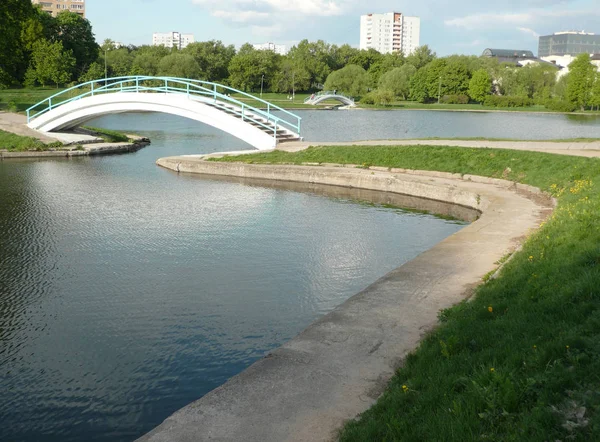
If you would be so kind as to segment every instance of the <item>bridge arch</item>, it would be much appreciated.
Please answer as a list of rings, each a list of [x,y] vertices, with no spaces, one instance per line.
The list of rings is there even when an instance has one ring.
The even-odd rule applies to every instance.
[[[354,99],[350,97],[337,93],[337,91],[327,91],[323,92],[319,92],[318,94],[314,94],[308,97],[304,102],[305,104],[316,105],[324,101],[332,99],[338,101],[347,106],[353,107],[356,106]]]
[[[219,84],[187,79],[167,77],[121,77],[85,83],[61,92],[27,109],[29,127],[44,132],[50,132],[72,129],[102,115],[130,112],[158,112],[167,113],[195,120],[214,127],[239,138],[260,150],[273,149],[279,142],[300,140],[300,128],[301,118],[286,110],[246,93]],[[254,106],[230,95],[251,99],[261,107]]]

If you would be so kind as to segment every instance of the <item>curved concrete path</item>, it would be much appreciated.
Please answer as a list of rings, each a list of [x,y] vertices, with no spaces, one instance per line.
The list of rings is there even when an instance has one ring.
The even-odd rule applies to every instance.
[[[482,211],[481,218],[399,268],[391,272],[314,323],[296,337],[204,397],[178,411],[140,440],[147,442],[204,441],[325,441],[333,439],[344,423],[370,407],[375,402],[406,355],[416,347],[425,333],[437,324],[437,312],[466,298],[505,253],[514,249],[552,210],[552,201],[506,181],[440,173],[387,171],[337,167],[274,166],[208,162],[196,157],[172,157],[159,160],[158,164],[174,171],[344,186],[407,194],[450,202]]]
[[[300,151],[312,146],[381,146],[379,145],[392,146],[419,145],[426,146],[448,146],[478,148],[490,148],[522,150],[587,157],[600,157],[600,141],[580,142],[523,141],[495,141],[473,140],[459,140],[453,139],[445,140],[437,139],[433,140],[415,139],[402,139],[400,140],[376,140],[349,142],[294,142],[279,146],[277,150],[292,152]]]

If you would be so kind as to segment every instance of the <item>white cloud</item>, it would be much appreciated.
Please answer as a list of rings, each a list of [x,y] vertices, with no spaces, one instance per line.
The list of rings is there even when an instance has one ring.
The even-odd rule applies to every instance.
[[[536,32],[532,29],[524,27],[517,27],[518,30],[527,34],[531,35],[533,38],[538,39],[540,36],[540,34]]]
[[[224,19],[236,23],[242,23],[262,21],[268,19],[270,15],[269,13],[254,11],[237,11],[219,10],[215,10],[210,14],[215,17]]]

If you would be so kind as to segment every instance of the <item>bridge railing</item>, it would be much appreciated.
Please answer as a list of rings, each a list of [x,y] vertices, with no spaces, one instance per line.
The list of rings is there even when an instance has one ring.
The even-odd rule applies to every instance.
[[[169,93],[184,94],[191,99],[207,102],[228,112],[236,114],[244,121],[251,121],[273,132],[276,138],[278,128],[286,128],[300,135],[301,131],[301,117],[265,100],[234,88],[211,82],[173,77],[131,76],[96,80],[83,83],[62,91],[32,106],[27,111],[27,122],[61,105],[90,96],[109,93],[133,92],[152,93]],[[260,108],[235,98],[239,96],[251,100],[261,106]],[[267,120],[267,124],[257,117]],[[277,111],[281,116],[275,115]],[[232,108],[226,105],[234,105]]]

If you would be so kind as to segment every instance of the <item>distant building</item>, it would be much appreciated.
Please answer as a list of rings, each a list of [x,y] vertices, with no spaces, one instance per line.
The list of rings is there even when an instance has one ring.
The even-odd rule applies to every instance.
[[[482,57],[493,58],[497,59],[501,63],[508,63],[520,67],[526,66],[532,64],[546,64],[554,66],[558,69],[561,68],[557,65],[535,57],[532,51],[528,50],[502,49],[497,49],[487,48],[482,52]]]
[[[543,36],[539,37],[538,57],[563,56],[575,56],[582,53],[595,54],[600,54],[600,35],[596,35],[592,33],[588,33],[575,31],[567,31],[563,32],[558,32],[551,35]]]
[[[53,16],[55,16],[59,13],[66,10],[76,13],[85,18],[85,0],[32,0],[32,4],[36,4],[40,6],[42,10],[49,13]]]
[[[390,13],[361,15],[360,24],[360,50],[374,49],[384,54],[388,53],[401,52],[407,55],[413,52],[416,48],[420,46],[420,18],[406,16],[401,13],[389,12]]]
[[[170,32],[168,33],[153,33],[153,46],[164,46],[168,48],[173,48],[182,49],[186,47],[191,43],[195,43],[194,34],[182,34],[178,32]]]
[[[278,54],[282,55],[286,55],[288,51],[287,52],[287,47],[284,45],[279,45],[272,43],[265,43],[263,44],[257,44],[253,45],[254,49],[259,50],[270,50]]]

